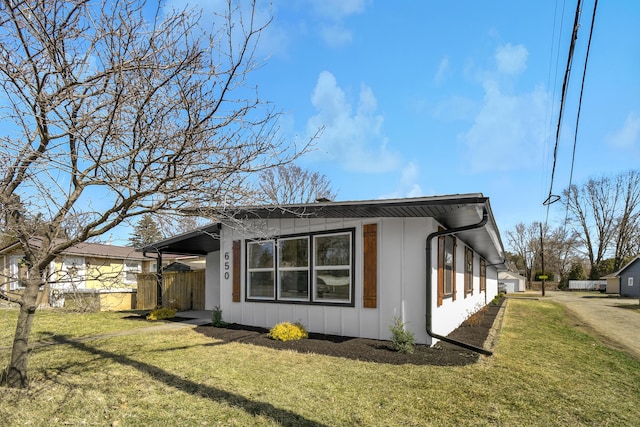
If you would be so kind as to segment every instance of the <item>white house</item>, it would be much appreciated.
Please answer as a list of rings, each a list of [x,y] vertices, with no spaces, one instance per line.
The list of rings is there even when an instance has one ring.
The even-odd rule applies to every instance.
[[[386,340],[390,338],[389,327],[397,315],[415,335],[416,342],[431,345],[458,327],[464,320],[490,302],[497,295],[498,269],[504,269],[504,250],[488,198],[479,194],[471,194],[401,199],[346,202],[324,202],[294,205],[215,209],[218,223],[145,247],[144,251],[155,252],[206,255],[206,309],[221,308],[224,321],[269,328],[281,321],[301,322],[310,332]]]

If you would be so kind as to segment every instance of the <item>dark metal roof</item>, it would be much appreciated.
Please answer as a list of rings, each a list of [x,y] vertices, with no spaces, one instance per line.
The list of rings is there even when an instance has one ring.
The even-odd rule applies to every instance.
[[[462,240],[471,246],[491,264],[500,265],[504,263],[504,250],[488,199],[480,193],[469,194],[398,199],[340,202],[324,202],[275,206],[236,207],[230,208],[215,208],[211,211],[223,221],[240,222],[244,220],[294,218],[376,218],[413,217],[432,217],[446,228],[454,228],[477,223],[482,219],[483,211],[487,211],[489,218],[488,222],[484,227],[457,234]],[[209,252],[220,250],[219,236],[220,224],[214,224],[204,228],[153,244],[143,248],[147,252],[154,252],[158,250],[164,253],[204,255]]]

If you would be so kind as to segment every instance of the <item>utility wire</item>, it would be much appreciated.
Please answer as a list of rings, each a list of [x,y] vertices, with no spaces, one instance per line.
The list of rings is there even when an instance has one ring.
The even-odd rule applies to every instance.
[[[560,197],[552,194],[557,157],[558,146],[565,103],[568,84],[571,72],[571,68],[579,26],[579,22],[581,10],[582,0],[578,0],[575,15],[567,62],[561,94],[560,106],[555,141],[553,156],[553,162],[549,193],[549,194],[543,205],[547,206],[547,217],[548,215],[548,207],[549,205],[558,201]]]
[[[560,48],[562,36],[562,23],[564,20],[566,5],[566,0],[562,0],[562,8],[560,17],[558,21],[558,0],[556,0],[556,4],[554,10],[554,15],[550,50],[551,52],[549,59],[549,67],[547,81],[548,88],[552,86],[552,75],[554,76],[553,81],[553,87],[551,99],[552,100],[556,99],[557,87],[558,80],[557,78],[560,59]],[[545,114],[545,131],[550,130],[553,126],[553,120],[551,116],[553,112],[553,102],[549,102]],[[545,153],[544,157],[545,161],[545,170],[546,168],[546,161],[549,157],[549,152],[546,150],[547,146],[545,144]],[[549,181],[543,180],[543,185],[545,188],[548,182]],[[556,29],[558,29],[557,33],[557,49],[556,46]],[[555,63],[553,56],[555,50]]]
[[[570,171],[569,184],[568,188],[570,193],[571,190],[573,173],[574,169],[576,148],[582,102],[587,68],[592,38],[597,10],[598,0],[595,0],[593,10],[590,30],[584,65],[579,100],[575,128],[573,148]],[[565,225],[568,218],[568,205],[567,203],[565,213]]]

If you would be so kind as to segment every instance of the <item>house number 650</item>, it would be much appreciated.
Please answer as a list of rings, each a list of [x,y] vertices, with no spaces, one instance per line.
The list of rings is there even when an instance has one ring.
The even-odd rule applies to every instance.
[[[230,274],[229,269],[230,271],[230,266],[229,262],[230,256],[229,252],[225,252],[224,255],[225,262],[224,263],[224,271],[225,269],[224,276],[225,280],[227,280],[230,278]]]

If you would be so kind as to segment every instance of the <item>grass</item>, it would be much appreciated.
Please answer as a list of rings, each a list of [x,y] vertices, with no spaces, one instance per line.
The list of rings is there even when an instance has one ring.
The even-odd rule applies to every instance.
[[[450,425],[634,425],[640,417],[640,362],[607,347],[572,326],[561,306],[549,301],[513,300],[509,303],[495,355],[477,364],[463,367],[394,366],[268,349],[240,343],[226,343],[207,338],[190,329],[123,336],[80,343],[68,339],[95,333],[83,329],[119,330],[131,323],[118,314],[82,315],[43,313],[38,316],[38,330],[43,332],[55,327],[56,337],[63,345],[43,347],[32,352],[30,363],[32,387],[25,391],[0,389],[0,419],[7,425],[211,425],[358,426],[381,425],[397,426]],[[8,360],[8,351],[0,350],[0,360]]]

